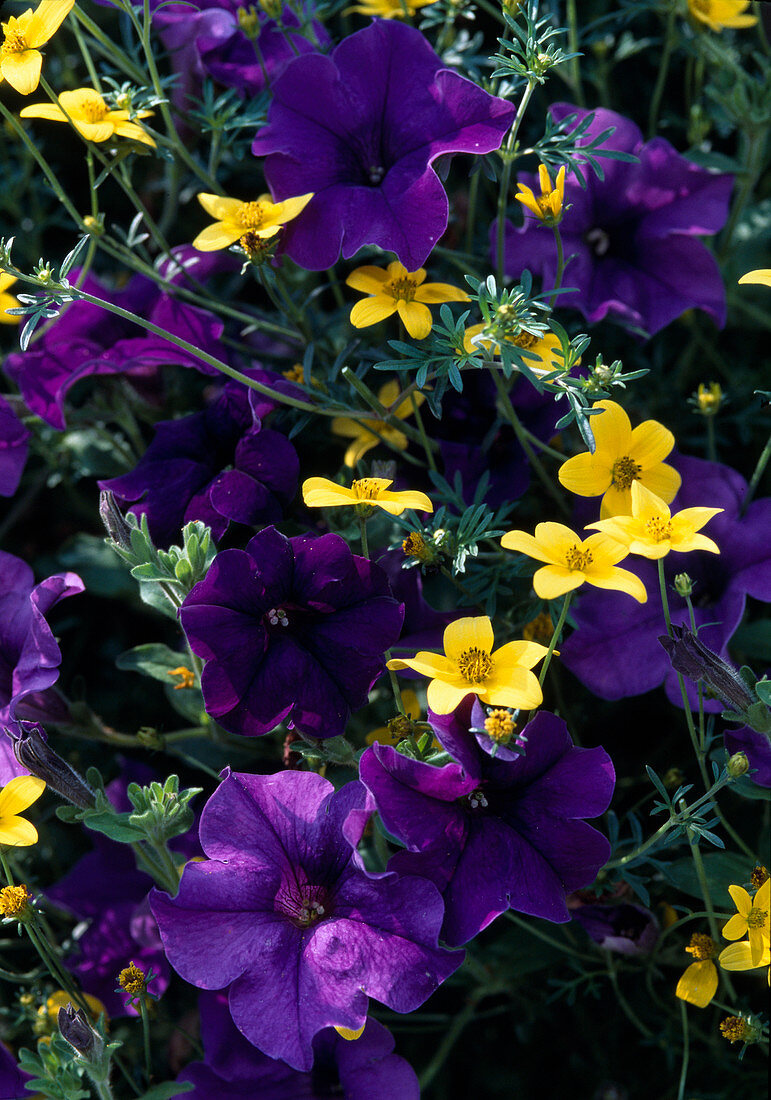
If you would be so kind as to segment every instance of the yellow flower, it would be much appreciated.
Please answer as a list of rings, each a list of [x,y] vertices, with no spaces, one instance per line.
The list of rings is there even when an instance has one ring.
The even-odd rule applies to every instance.
[[[547,166],[540,163],[539,168],[539,180],[542,194],[536,196],[532,189],[521,183],[517,183],[518,191],[514,198],[521,203],[541,221],[547,226],[556,226],[562,219],[564,196],[564,185],[566,170],[564,165],[559,168],[554,185],[552,184]]]
[[[403,322],[409,335],[415,339],[423,339],[429,335],[432,325],[432,318],[426,303],[432,304],[469,300],[468,294],[463,290],[449,284],[437,283],[424,283],[426,272],[422,268],[410,273],[399,261],[390,262],[386,270],[368,265],[357,268],[346,279],[347,285],[371,296],[353,305],[349,319],[356,328],[369,327],[397,313]]]
[[[771,888],[771,879],[766,879],[753,898],[740,886],[730,885],[728,890],[738,911],[726,924],[722,931],[725,939],[736,940],[747,934],[750,948],[752,966],[759,966],[764,952],[768,953],[771,936],[771,926],[769,920],[769,904]]]
[[[200,251],[214,251],[227,248],[248,234],[260,239],[267,239],[277,235],[283,225],[297,217],[311,200],[314,193],[309,193],[274,204],[269,194],[261,194],[256,201],[247,202],[212,194],[200,193],[197,197],[206,212],[215,219],[215,224],[206,227],[193,241],[193,247]]]
[[[583,541],[563,524],[552,522],[537,524],[534,537],[523,531],[510,531],[500,539],[504,548],[520,552],[547,564],[536,572],[533,578],[533,586],[537,595],[543,599],[553,599],[577,588],[585,582],[596,587],[625,592],[643,604],[647,599],[647,593],[643,582],[631,572],[616,567],[617,563],[629,554],[626,547],[607,535],[592,535]]]
[[[435,2],[435,0],[365,0],[365,2],[346,9],[345,14],[355,12],[375,18],[389,19],[411,17],[419,9]]]
[[[19,324],[22,319],[20,315],[9,315],[6,310],[19,307],[20,304],[17,298],[7,292],[8,288],[17,282],[17,278],[0,270],[0,324]]]
[[[31,823],[17,814],[32,805],[42,793],[46,785],[44,781],[34,776],[20,776],[13,779],[0,790],[0,844],[15,847],[28,846],[36,843],[38,839],[38,832]]]
[[[738,281],[739,284],[754,284],[771,286],[771,269],[757,269],[744,274]]]
[[[619,515],[587,525],[587,529],[595,529],[607,534],[626,546],[630,552],[652,559],[662,558],[671,551],[682,552],[701,550],[719,553],[719,548],[713,540],[697,532],[712,518],[724,510],[719,508],[690,507],[672,515],[666,503],[642,485],[639,480],[632,483],[632,516]]]
[[[47,998],[45,1007],[46,1015],[55,1022],[58,1016],[58,1011],[72,1001],[72,995],[60,989]],[[95,1021],[101,1016],[105,1018],[105,1023],[109,1023],[109,1016],[105,1007],[101,1000],[94,996],[86,993],[81,993]]]
[[[106,142],[116,137],[127,138],[154,147],[156,142],[141,126],[129,120],[130,114],[128,109],[113,110],[109,108],[100,94],[92,88],[81,88],[63,92],[58,96],[58,104],[46,103],[34,104],[22,109],[20,116],[24,118],[36,118],[64,122],[71,121],[76,130],[86,139],[96,143]],[[140,111],[135,114],[135,118],[152,117],[153,111]]]
[[[336,435],[353,439],[345,454],[344,462],[347,467],[354,468],[367,452],[377,446],[382,438],[400,450],[406,449],[408,440],[404,433],[385,421],[377,419],[355,420],[343,416],[332,419],[331,430]],[[425,399],[422,393],[414,393],[392,409],[393,416],[399,419],[405,419],[414,413],[413,399],[418,407]],[[378,393],[378,399],[383,406],[390,408],[398,398],[400,391],[398,380],[391,380],[381,387]]]
[[[717,990],[719,979],[717,969],[713,960],[717,952],[717,946],[710,936],[700,933],[694,933],[685,951],[697,959],[685,971],[681,977],[676,988],[676,996],[682,1000],[701,1008],[706,1007],[711,1001]]]
[[[55,33],[74,5],[74,0],[42,0],[36,10],[28,9],[18,17],[10,16],[7,22],[1,24],[5,39],[0,44],[0,83],[5,79],[19,94],[28,95],[37,89],[42,69],[42,55],[39,50]]]
[[[31,906],[31,898],[25,884],[19,885],[9,885],[0,889],[0,916],[7,919],[14,919],[27,924],[32,915]]]
[[[387,665],[389,671],[410,668],[425,676],[432,677],[427,693],[429,707],[437,714],[447,714],[453,711],[467,694],[476,694],[487,705],[532,710],[542,703],[542,693],[537,679],[530,670],[547,652],[547,648],[535,642],[513,641],[493,652],[494,637],[491,621],[487,616],[461,618],[448,625],[443,636],[444,656],[423,650],[411,659],[391,659]]]
[[[691,15],[697,20],[705,24],[715,31],[721,32],[724,27],[731,28],[742,28],[755,25],[757,21],[755,16],[742,14],[750,6],[750,0],[688,0],[688,4]]]
[[[304,482],[302,489],[304,502],[309,507],[325,507],[362,505],[381,508],[392,515],[401,515],[407,507],[433,513],[433,503],[424,493],[417,491],[388,492],[388,487],[392,484],[392,480],[381,478],[366,478],[353,481],[351,487],[347,488],[327,479],[319,477],[312,477]]]
[[[675,440],[671,432],[658,422],[651,420],[643,422],[633,430],[626,412],[614,401],[602,400],[594,403],[593,408],[602,408],[602,415],[591,417],[591,425],[596,441],[595,453],[584,452],[569,459],[558,469],[559,482],[573,494],[590,497],[602,494],[600,518],[631,514],[631,485],[637,481],[668,503],[673,500],[681,484],[680,474],[662,461],[673,448]]]
[[[711,382],[708,384],[700,383],[696,394],[695,403],[697,411],[704,416],[715,416],[719,412],[723,399],[723,393],[722,388],[718,382]]]
[[[561,342],[555,334],[548,332],[539,337],[523,331],[514,336],[505,337],[506,341],[528,352],[524,359],[527,366],[534,374],[541,375],[564,369],[565,363],[561,353]],[[500,355],[500,342],[490,337],[474,340],[486,327],[483,322],[468,327],[465,331],[464,350],[471,355],[481,346],[492,349],[494,355]]]

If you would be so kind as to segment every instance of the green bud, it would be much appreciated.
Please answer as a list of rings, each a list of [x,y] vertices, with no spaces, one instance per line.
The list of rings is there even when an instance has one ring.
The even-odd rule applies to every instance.
[[[681,597],[685,598],[691,596],[694,582],[687,573],[676,574],[674,581],[674,586],[675,590]]]
[[[737,752],[731,756],[727,762],[726,766],[728,774],[733,778],[738,778],[744,775],[748,772],[750,766],[748,758],[744,752]]]

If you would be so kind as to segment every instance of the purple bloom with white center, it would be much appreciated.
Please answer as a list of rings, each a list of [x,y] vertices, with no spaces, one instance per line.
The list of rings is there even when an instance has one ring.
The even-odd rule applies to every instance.
[[[443,909],[437,888],[424,879],[366,872],[356,847],[373,807],[363,786],[356,780],[335,792],[331,783],[315,773],[285,772],[268,776],[226,772],[224,781],[203,809],[199,835],[207,861],[187,864],[175,899],[155,890],[150,898],[170,963],[185,980],[203,989],[229,988],[229,1008],[237,1028],[262,1052],[306,1073],[314,1065],[313,1037],[325,1027],[336,1026],[356,1030],[365,1023],[369,996],[400,1013],[414,1011],[461,963],[463,956],[437,947]]]
[[[18,718],[41,722],[66,720],[68,712],[63,700],[52,688],[58,677],[62,654],[45,617],[59,600],[84,591],[84,584],[77,575],[70,572],[52,575],[35,586],[32,570],[25,562],[11,554],[0,551],[0,730]],[[28,773],[15,760],[10,735],[0,732],[0,776],[5,783],[15,775]]]
[[[443,717],[429,712],[429,720],[445,748],[459,762],[437,767],[408,758],[386,745],[372,745],[360,760],[360,778],[372,794],[386,828],[408,847],[389,860],[389,870],[426,876],[441,890],[447,909],[441,937],[452,946],[465,944],[508,908],[561,923],[570,920],[566,894],[591,883],[611,852],[607,839],[581,819],[602,814],[611,800],[615,778],[612,762],[603,748],[581,749],[574,747],[565,723],[548,712],[540,712],[528,726],[527,754],[511,760],[495,759],[480,749],[469,729],[483,726],[485,713],[478,701],[468,698],[452,713]]]
[[[563,102],[549,108],[555,122],[576,114],[578,123],[592,112],[595,117],[578,142],[579,148],[612,126],[614,130],[601,147],[636,155],[638,162],[602,160],[604,180],[586,169],[587,187],[583,189],[573,173],[566,176],[564,198],[566,208],[560,227],[565,257],[571,257],[564,272],[563,285],[577,290],[560,295],[559,304],[576,307],[591,323],[609,317],[653,335],[690,308],[703,309],[720,327],[725,323],[726,307],[724,285],[716,260],[697,237],[718,233],[727,219],[733,177],[702,168],[679,154],[669,142],[659,136],[646,143],[636,123],[604,107],[591,112]],[[526,213],[523,227],[517,230],[507,221],[505,243],[505,273],[518,277],[525,268],[541,274],[546,291],[555,286],[557,254],[553,233]],[[520,181],[541,191],[534,177],[523,174]]]
[[[213,539],[220,540],[232,521],[255,526],[278,522],[297,488],[299,461],[293,445],[280,432],[263,428],[258,410],[265,400],[239,383],[227,383],[204,411],[156,425],[156,435],[134,471],[101,483],[100,488],[111,490],[122,502],[139,501],[130,511],[147,515],[150,532],[157,546],[166,547],[179,541],[181,528],[190,521],[200,520],[211,527]]]
[[[699,641],[719,656],[729,660],[726,645],[742,619],[747,595],[766,602],[771,601],[771,497],[753,501],[742,516],[742,504],[748,487],[742,476],[728,466],[679,455],[671,460],[682,476],[682,486],[671,507],[672,513],[691,506],[719,507],[725,510],[710,521],[707,533],[719,545],[720,553],[669,553],[664,561],[672,623],[690,626],[686,601],[672,589],[676,574],[687,573],[694,581],[692,598]],[[680,688],[668,655],[657,639],[666,632],[658,589],[656,562],[630,556],[623,564],[643,580],[650,598],[631,615],[621,595],[585,586],[570,609],[577,628],[561,646],[563,664],[601,699],[617,699],[649,692],[664,682],[668,696],[675,705],[682,706]],[[685,680],[692,706],[698,706],[698,694],[694,682]],[[719,700],[705,700],[706,710],[719,711],[724,707]]]
[[[248,1042],[233,1024],[224,993],[204,992],[199,997],[202,1040],[205,1052],[205,1062],[192,1063],[180,1074],[178,1080],[191,1082],[195,1085],[189,1100],[219,1100],[226,1096],[232,1100],[290,1100],[326,1100],[333,1096],[346,1100],[419,1100],[419,1087],[415,1073],[406,1061],[393,1053],[394,1041],[390,1033],[374,1019],[368,1017],[364,1033],[355,1041],[344,1040],[331,1027],[320,1031],[313,1039],[314,1064],[308,1073],[300,1073],[283,1062],[269,1058]]]
[[[3,369],[18,387],[28,408],[57,430],[65,430],[65,401],[69,390],[81,379],[88,376],[120,373],[139,378],[155,374],[158,367],[173,365],[192,367],[206,374],[219,373],[169,340],[148,332],[90,302],[76,301],[68,305],[59,317],[46,327],[41,338],[25,352],[12,353],[4,359]],[[141,275],[135,275],[124,289],[114,292],[89,274],[81,287],[84,291],[135,313],[214,356],[221,357],[220,338],[225,328],[217,318],[203,310],[183,303],[160,291],[156,284]]]
[[[298,265],[314,271],[332,267],[341,254],[347,259],[367,244],[393,252],[410,272],[420,268],[447,227],[449,211],[446,193],[433,165],[439,156],[461,152],[481,154],[497,150],[514,117],[512,104],[488,94],[468,80],[447,69],[419,30],[395,21],[377,21],[344,39],[329,56],[312,54],[294,59],[274,85],[267,126],[259,132],[251,149],[256,156],[267,156],[264,173],[276,201],[313,191],[314,197],[301,214],[283,229],[281,247]]]
[[[207,661],[201,680],[206,711],[227,730],[249,736],[267,733],[285,718],[302,733],[321,738],[343,734],[350,712],[366,704],[369,690],[384,670],[384,652],[399,639],[404,607],[392,597],[385,572],[365,558],[353,555],[344,540],[335,534],[287,538],[270,526],[255,536],[244,550],[229,549],[217,554],[205,578],[192,589],[180,611],[181,622],[194,653]]]
[[[28,454],[28,441],[30,433],[18,418],[6,400],[0,395],[0,496],[9,497],[15,493],[18,487]]]

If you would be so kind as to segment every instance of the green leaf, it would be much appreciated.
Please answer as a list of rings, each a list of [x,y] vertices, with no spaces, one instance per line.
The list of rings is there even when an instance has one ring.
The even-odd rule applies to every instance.
[[[164,1100],[193,1090],[194,1086],[193,1082],[164,1082],[153,1087],[136,1100]]]
[[[728,885],[740,885],[748,880],[751,867],[746,859],[734,853],[726,852],[705,853],[702,857],[707,881],[713,902],[718,907],[728,905],[729,897],[727,890]],[[698,898],[703,896],[692,858],[688,856],[660,866],[661,872],[667,880],[683,892]]]
[[[99,832],[118,842],[125,843],[133,843],[145,839],[145,833],[129,824],[129,814],[101,813],[91,813],[84,814],[83,822],[87,827]]]
[[[158,643],[148,643],[136,647],[119,655],[116,661],[116,666],[122,670],[134,671],[168,685],[174,683],[173,679],[169,674],[170,670],[182,667],[189,667],[189,662],[186,655],[172,650],[166,645]]]

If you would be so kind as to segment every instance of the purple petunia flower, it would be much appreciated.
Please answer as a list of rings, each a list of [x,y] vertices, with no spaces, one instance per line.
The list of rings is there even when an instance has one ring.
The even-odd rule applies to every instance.
[[[136,468],[125,475],[99,483],[101,488],[110,490],[123,501],[142,501],[131,509],[136,515],[145,514],[155,544],[164,547],[179,541],[182,525],[199,519],[211,527],[214,540],[220,539],[232,521],[254,526],[278,522],[297,488],[299,461],[293,445],[279,432],[262,428],[260,416],[271,404],[239,383],[227,383],[204,411],[156,425],[156,434]],[[261,381],[269,377],[260,372]]]
[[[25,1083],[32,1079],[29,1074],[24,1073],[18,1068],[16,1060],[4,1044],[0,1041],[0,1100],[29,1100],[31,1093],[25,1088]]]
[[[602,160],[604,180],[588,170],[585,190],[572,173],[566,177],[564,199],[567,210],[560,225],[565,257],[569,257],[562,284],[577,291],[560,295],[560,303],[578,308],[589,321],[596,322],[608,316],[653,335],[691,307],[702,309],[721,327],[726,321],[725,292],[718,264],[697,236],[717,233],[726,222],[733,177],[707,170],[681,156],[666,139],[657,137],[646,143],[636,123],[610,110],[600,107],[577,145],[582,146],[610,127],[615,131],[604,141],[605,148],[633,154],[638,162]],[[505,243],[505,268],[507,275],[518,277],[525,268],[541,273],[545,290],[554,287],[557,265],[556,245],[552,232],[527,214],[523,228],[517,230],[507,221]],[[563,102],[549,108],[556,122],[574,114],[581,122],[590,112]],[[540,189],[532,176],[522,175],[521,181]]]
[[[169,961],[183,978],[202,989],[219,989],[231,984],[228,1003],[235,1024],[246,1038],[271,1058],[280,1058],[294,1068],[308,1073],[313,1063],[313,1037],[325,1027],[336,1026],[356,1030],[365,1023],[369,996],[400,1013],[413,1011],[461,964],[463,953],[450,953],[436,946],[443,908],[436,887],[423,879],[366,873],[356,848],[372,808],[363,785],[354,781],[335,792],[331,783],[316,774],[291,771],[268,776],[231,773],[226,768],[225,779],[203,809],[199,837],[208,861],[187,864],[175,899],[153,890],[151,901]]]
[[[32,570],[23,560],[0,550],[0,729],[12,725],[15,717],[34,721],[66,721],[68,713],[66,704],[52,688],[58,677],[61,660],[61,652],[45,617],[59,600],[83,591],[85,587],[79,576],[71,572],[56,574],[35,585]],[[27,774],[14,757],[11,738],[5,732],[0,732],[0,782],[8,782],[14,775]]]
[[[469,729],[484,725],[485,713],[478,701],[467,698],[452,715],[440,716],[429,712],[429,720],[445,748],[458,762],[440,768],[408,758],[386,745],[372,745],[360,760],[361,779],[373,795],[386,828],[409,848],[389,860],[389,869],[426,876],[440,888],[447,908],[441,937],[453,947],[467,942],[509,908],[561,923],[570,919],[565,895],[592,882],[611,851],[607,839],[581,819],[604,813],[612,796],[615,774],[608,754],[601,748],[575,749],[564,722],[547,712],[540,712],[528,726],[527,754],[511,760],[494,758],[480,749]]]
[[[206,711],[228,730],[250,736],[266,733],[286,718],[301,732],[318,738],[342,734],[351,711],[366,704],[369,690],[384,668],[383,653],[398,639],[404,608],[391,595],[386,575],[376,564],[352,554],[344,540],[336,535],[287,538],[270,526],[254,537],[244,550],[230,549],[217,554],[205,578],[192,589],[180,611],[181,622],[193,651],[207,662],[201,679]]]
[[[572,917],[596,943],[605,949],[627,956],[649,955],[658,941],[660,930],[659,922],[650,910],[636,904],[622,901],[608,904],[579,904],[577,908],[571,908]]]
[[[88,302],[75,301],[45,330],[41,338],[25,352],[12,353],[4,359],[3,369],[18,387],[29,409],[59,431],[65,429],[64,403],[68,392],[77,381],[87,376],[120,373],[141,377],[170,364],[193,367],[206,374],[218,374],[215,370],[166,339],[140,329],[134,324]],[[135,275],[123,290],[113,291],[89,275],[81,286],[84,291],[138,314],[214,356],[221,357],[220,337],[225,328],[218,319],[203,310],[183,303],[160,291],[156,284],[140,275]]]
[[[190,1100],[220,1100],[225,1096],[234,1100],[282,1100],[326,1100],[332,1095],[347,1100],[419,1100],[419,1087],[415,1073],[406,1061],[393,1053],[394,1041],[389,1032],[374,1019],[368,1017],[364,1033],[355,1041],[344,1040],[331,1028],[320,1031],[313,1039],[314,1064],[309,1073],[299,1073],[285,1063],[267,1057],[246,1040],[233,1024],[227,1004],[227,994],[207,992],[199,996],[202,1038],[206,1059],[204,1063],[191,1063],[179,1076],[178,1080],[192,1082],[196,1088],[189,1094]]]
[[[17,417],[8,402],[0,395],[0,496],[9,497],[16,493],[27,458],[30,432]]]
[[[672,513],[691,506],[721,507],[725,511],[711,519],[706,533],[719,545],[720,553],[670,553],[664,560],[672,622],[678,625],[690,625],[687,604],[672,588],[675,575],[686,572],[695,582],[692,597],[699,640],[722,658],[727,658],[726,645],[742,619],[747,595],[763,601],[771,601],[771,497],[752,502],[742,517],[741,510],[747,487],[743,478],[728,466],[679,455],[672,460],[682,477],[682,486],[671,507]],[[577,628],[561,647],[563,663],[599,698],[616,699],[642,694],[664,683],[671,702],[682,705],[679,687],[669,656],[657,640],[666,630],[658,589],[656,562],[630,557],[623,564],[644,581],[650,600],[631,615],[620,594],[585,587],[570,610]],[[693,682],[685,680],[692,704],[697,705],[697,692]],[[706,709],[720,711],[724,705],[716,700],[705,700]]]
[[[334,265],[341,252],[348,259],[365,245],[376,245],[395,254],[410,272],[421,266],[448,225],[448,199],[432,164],[441,155],[461,152],[486,153],[497,149],[513,118],[514,107],[446,68],[420,31],[394,21],[377,21],[343,40],[329,56],[314,54],[294,59],[274,85],[267,126],[259,132],[251,149],[256,156],[268,155],[264,172],[276,201],[314,191],[314,197],[300,216],[284,228],[281,247],[299,266],[318,271]]]

